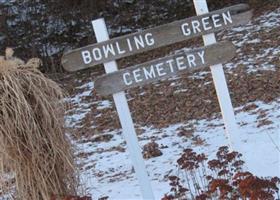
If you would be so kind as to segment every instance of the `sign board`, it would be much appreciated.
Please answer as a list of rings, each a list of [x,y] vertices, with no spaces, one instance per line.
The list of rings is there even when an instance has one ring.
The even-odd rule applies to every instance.
[[[239,4],[237,5],[218,10],[198,16],[193,17],[177,21],[149,29],[115,38],[73,50],[64,54],[61,62],[65,70],[70,71],[75,71],[88,68],[96,65],[132,55],[164,46],[183,41],[195,37],[215,32],[238,25],[247,23],[252,18],[252,12],[247,4]]]
[[[208,46],[189,51],[182,51],[173,55],[151,61],[111,73],[104,75],[100,77],[95,80],[95,88],[98,93],[102,95],[107,95],[115,93],[129,89],[138,86],[142,86],[156,81],[162,79],[166,78],[183,73],[187,71],[194,70],[199,68],[206,67],[212,65],[226,62],[233,58],[235,54],[235,48],[231,42],[221,42]]]

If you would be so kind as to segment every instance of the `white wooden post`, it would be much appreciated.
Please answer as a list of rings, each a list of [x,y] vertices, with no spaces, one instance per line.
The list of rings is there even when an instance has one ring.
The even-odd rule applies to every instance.
[[[154,199],[154,197],[148,175],[145,166],[141,151],[132,119],[128,105],[126,97],[123,91],[113,95],[114,102],[116,107],[122,128],[123,134],[125,138],[127,145],[130,157],[138,179],[140,186],[142,194],[143,199],[152,200]],[[109,40],[109,36],[105,22],[103,18],[92,21],[93,30],[94,30],[97,42],[101,42]],[[116,61],[111,61],[103,64],[106,72],[106,73],[110,73],[118,70]]]
[[[231,135],[233,134],[237,134],[238,128],[235,118],[234,112],[226,81],[224,73],[222,64],[218,64],[210,67],[218,99],[222,114],[225,125],[225,130],[228,141],[229,148],[234,151],[234,145],[231,139]],[[193,0],[196,12],[197,15],[201,15],[209,12],[207,2],[206,0]],[[216,34],[212,33],[211,34],[203,35],[204,46],[205,45],[209,45],[217,42],[216,41],[215,35]]]

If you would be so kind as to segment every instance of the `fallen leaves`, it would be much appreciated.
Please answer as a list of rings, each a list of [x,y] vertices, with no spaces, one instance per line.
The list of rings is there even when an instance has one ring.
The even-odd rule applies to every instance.
[[[148,143],[145,145],[144,145],[142,154],[143,154],[144,159],[147,159],[160,156],[162,155],[162,153],[159,148],[159,146],[156,142],[152,141],[153,142]]]

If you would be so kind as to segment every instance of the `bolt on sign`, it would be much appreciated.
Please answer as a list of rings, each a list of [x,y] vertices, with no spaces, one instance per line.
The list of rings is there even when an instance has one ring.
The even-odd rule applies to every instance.
[[[92,24],[96,37],[98,43],[90,45],[70,51],[64,54],[61,61],[65,70],[70,71],[76,71],[88,68],[103,63],[106,74],[98,78],[95,83],[96,90],[102,95],[107,95],[112,94],[129,152],[141,190],[143,199],[154,199],[154,197],[141,152],[133,122],[124,91],[132,87],[140,86],[183,73],[186,71],[192,71],[204,67],[210,66],[222,114],[226,128],[226,132],[228,136],[236,131],[236,124],[233,110],[224,74],[221,63],[224,63],[234,57],[235,49],[231,42],[222,42],[216,43],[215,35],[213,33],[239,25],[245,24],[252,18],[252,12],[247,4],[240,4],[218,10],[209,13],[206,0],[193,0],[194,5],[198,16],[196,16],[127,35],[110,39],[108,33],[104,19],[93,20]],[[206,46],[188,51],[180,51],[173,55],[150,61],[118,71],[117,65],[115,60],[121,58],[186,40],[197,36],[202,36]],[[230,139],[229,146],[231,146]]]

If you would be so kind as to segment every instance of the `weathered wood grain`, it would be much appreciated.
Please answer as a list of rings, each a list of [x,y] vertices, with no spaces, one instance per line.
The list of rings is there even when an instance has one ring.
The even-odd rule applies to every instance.
[[[190,71],[216,64],[225,62],[233,58],[235,54],[235,49],[234,45],[230,42],[225,41],[193,50],[189,51],[181,51],[173,55],[158,59],[121,70],[101,76],[95,80],[95,88],[98,93],[102,95],[108,95],[139,86],[141,86],[157,81],[161,79],[165,79],[175,75],[181,74],[187,71]],[[202,55],[202,52],[204,52],[203,59],[198,55]]]
[[[93,44],[80,48],[76,49],[64,54],[62,58],[62,64],[65,70],[70,71],[75,71],[91,67],[95,65],[135,54],[186,40],[195,37],[215,32],[238,25],[247,23],[252,18],[252,12],[247,4],[240,4],[215,11],[206,14],[185,19],[138,32],[114,38],[110,40],[99,43]],[[232,24],[223,17],[229,12],[232,22]],[[200,23],[199,29],[193,27]],[[87,64],[84,64],[86,60]],[[83,51],[84,58],[82,55]],[[93,53],[94,51],[95,59]],[[92,60],[89,59],[90,56]]]

